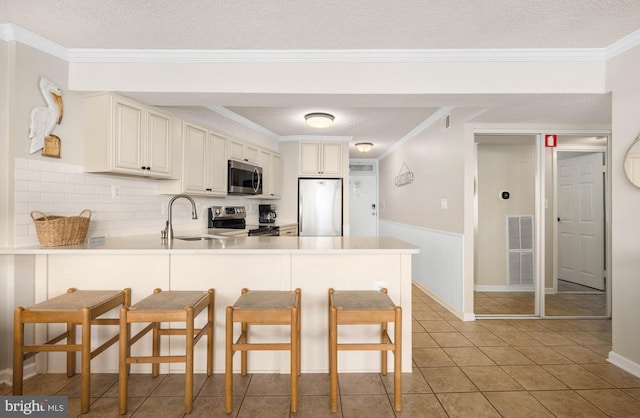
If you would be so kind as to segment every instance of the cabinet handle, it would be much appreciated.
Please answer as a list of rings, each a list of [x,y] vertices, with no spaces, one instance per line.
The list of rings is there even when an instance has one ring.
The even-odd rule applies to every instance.
[[[210,188],[206,188],[205,191],[212,191],[212,189]]]

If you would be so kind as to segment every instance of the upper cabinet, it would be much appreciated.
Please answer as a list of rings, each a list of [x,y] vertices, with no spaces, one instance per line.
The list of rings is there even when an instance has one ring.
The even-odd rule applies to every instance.
[[[229,149],[228,147],[229,155],[228,153],[229,159],[246,162],[257,165],[261,165],[261,153],[258,148],[242,142],[234,140],[229,140]]]
[[[227,172],[226,153],[227,139],[210,131],[205,128],[185,121],[182,127],[182,174],[180,180],[172,182],[164,182],[161,186],[161,193],[186,193],[198,195],[217,196],[225,196],[227,192]]]
[[[170,115],[127,98],[112,94],[103,94],[85,98],[83,103],[84,109],[83,131],[84,143],[84,172],[109,172],[159,178],[171,178],[172,125],[176,120]]]
[[[275,154],[267,151],[262,151],[261,159],[263,170],[263,193],[261,197],[266,198],[280,198],[282,195],[282,177],[283,173],[282,158],[279,154]]]
[[[327,176],[342,176],[342,142],[315,142],[300,142],[300,175]]]

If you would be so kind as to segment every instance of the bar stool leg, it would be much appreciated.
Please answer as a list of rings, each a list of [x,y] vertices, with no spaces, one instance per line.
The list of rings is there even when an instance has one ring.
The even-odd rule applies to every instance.
[[[72,351],[67,351],[66,355],[67,357],[67,377],[71,377],[75,374],[76,364],[76,352]],[[67,330],[68,334],[67,339],[67,344],[71,345],[75,345],[77,340],[76,339],[76,328],[75,324],[71,323],[67,323]]]
[[[402,308],[398,306],[395,310],[394,339],[394,404],[395,410],[399,412],[401,411],[402,397]]]
[[[214,335],[213,328],[215,323],[214,320],[214,308],[215,292],[213,289],[209,289],[208,293],[209,293],[208,319],[207,342],[207,375],[210,376],[213,374],[213,359],[214,339]]]
[[[226,329],[225,352],[225,413],[231,413],[233,408],[233,353],[232,349],[233,343],[233,308],[229,305],[226,309]]]
[[[185,337],[186,343],[186,349],[185,380],[185,412],[189,414],[192,410],[193,398],[193,376],[194,360],[193,356],[194,350],[194,318],[193,307],[188,307],[186,310],[186,333]]]
[[[124,307],[120,309],[119,334],[119,414],[125,414],[127,410],[128,387],[129,365],[126,361],[130,354],[129,343],[130,326],[127,321],[127,316],[128,308]]]
[[[22,307],[16,307],[14,314],[14,332],[13,355],[13,395],[22,395],[23,389],[23,367],[24,359],[23,355],[24,333],[24,325],[22,321],[22,314],[24,310]]]
[[[388,368],[388,359],[387,350],[381,350],[381,374],[386,376]],[[381,343],[383,344],[387,343],[388,323],[384,322],[381,325]]]
[[[90,398],[90,382],[91,374],[90,376],[91,353],[91,312],[90,308],[86,307],[81,309],[82,315],[82,333],[81,368],[81,412],[86,414],[89,410]]]
[[[337,357],[337,311],[335,307],[330,308],[329,319],[329,361],[330,383],[330,411],[334,414],[337,410],[338,388]]]
[[[293,413],[297,412],[298,400],[298,386],[299,364],[299,357],[298,348],[299,344],[298,323],[299,317],[297,308],[293,307],[291,310],[291,326],[290,339],[291,349],[290,360],[291,364],[290,379],[290,408]]]

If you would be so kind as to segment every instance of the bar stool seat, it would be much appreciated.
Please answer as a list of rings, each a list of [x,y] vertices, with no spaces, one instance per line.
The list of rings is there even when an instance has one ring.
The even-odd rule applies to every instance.
[[[131,292],[129,288],[122,290],[78,290],[72,287],[64,294],[44,301],[27,308],[16,307],[14,312],[13,353],[13,395],[23,395],[23,369],[24,361],[40,352],[67,352],[67,376],[74,376],[76,366],[76,353],[81,352],[81,413],[87,413],[90,408],[90,361],[119,340],[117,334],[92,351],[91,346],[91,325],[118,325],[118,318],[98,318],[102,315],[119,306],[130,306]],[[26,323],[43,324],[66,323],[66,331],[42,344],[24,344],[24,327]],[[82,338],[80,344],[76,343],[76,326],[81,326]],[[56,344],[65,339],[67,344]]]
[[[379,291],[337,291],[329,288],[329,360],[330,382],[330,412],[337,412],[338,386],[338,367],[337,363],[338,351],[345,350],[370,350],[381,351],[381,374],[387,375],[387,351],[392,351],[394,355],[394,407],[396,411],[401,412],[402,388],[401,370],[402,314],[402,309],[394,303],[388,295],[386,288]],[[338,325],[352,325],[355,324],[381,324],[381,343],[338,343]],[[388,331],[388,322],[394,323],[394,337],[391,341]]]
[[[120,350],[119,373],[119,411],[121,415],[127,412],[127,405],[128,377],[130,370],[130,365],[134,363],[152,363],[152,377],[159,376],[159,363],[166,363],[185,362],[185,413],[191,413],[193,404],[193,384],[194,346],[206,333],[207,339],[207,375],[211,376],[213,372],[213,350],[214,290],[202,291],[169,291],[163,292],[159,289],[155,289],[154,293],[129,308],[123,307],[120,313]],[[160,355],[160,336],[175,335],[185,336],[185,355]],[[152,356],[131,356],[131,347],[150,331],[153,331]],[[194,319],[205,309],[207,309],[207,322],[202,328],[196,329],[194,325]],[[131,323],[151,322],[131,338]],[[161,328],[161,322],[184,322],[184,328]]]
[[[225,391],[225,412],[230,413],[233,408],[233,356],[236,351],[241,351],[241,375],[247,375],[247,351],[254,350],[289,350],[291,366],[290,377],[290,406],[291,412],[296,412],[298,403],[298,377],[300,373],[300,317],[301,295],[300,288],[293,291],[250,291],[244,288],[241,295],[233,305],[226,307]],[[248,339],[249,325],[290,325],[290,343],[249,343]],[[237,322],[241,323],[241,334],[234,343],[234,324]]]

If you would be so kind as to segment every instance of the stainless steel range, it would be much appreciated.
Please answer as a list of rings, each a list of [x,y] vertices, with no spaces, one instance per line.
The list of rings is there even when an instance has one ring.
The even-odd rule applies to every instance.
[[[246,211],[244,206],[213,206],[208,209],[208,228],[221,229],[246,229],[249,236],[279,236],[279,227],[275,225],[246,225]]]

